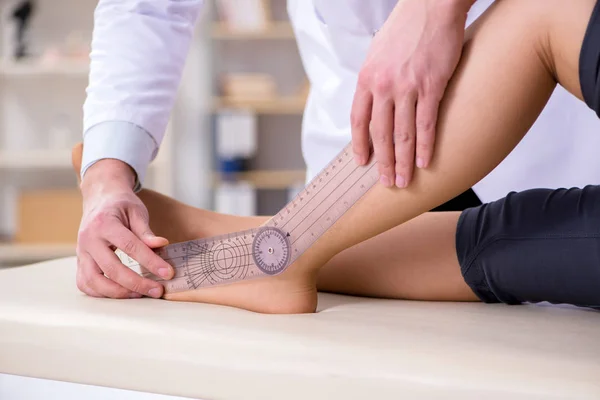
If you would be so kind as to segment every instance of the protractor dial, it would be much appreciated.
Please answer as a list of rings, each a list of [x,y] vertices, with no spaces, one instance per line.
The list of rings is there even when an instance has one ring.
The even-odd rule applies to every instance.
[[[254,239],[252,247],[253,251],[253,257],[256,265],[261,271],[269,275],[275,275],[283,271],[288,265],[290,258],[291,251],[290,250],[291,246],[287,236],[284,232],[277,228],[270,227],[266,227],[259,230]]]

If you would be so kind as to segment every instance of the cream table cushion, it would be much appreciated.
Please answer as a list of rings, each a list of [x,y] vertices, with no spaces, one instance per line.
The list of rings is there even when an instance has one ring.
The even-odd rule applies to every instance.
[[[69,258],[0,271],[0,373],[205,399],[529,399],[600,399],[600,313],[588,310],[554,307],[440,303],[378,300],[321,294],[318,313],[311,315],[261,315],[227,307],[149,299],[129,300],[94,299],[81,294],[75,286],[75,258]]]

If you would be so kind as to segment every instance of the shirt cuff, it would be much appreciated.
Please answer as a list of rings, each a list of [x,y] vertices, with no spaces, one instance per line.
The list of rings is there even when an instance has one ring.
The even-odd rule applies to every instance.
[[[138,192],[142,187],[148,166],[155,157],[158,151],[158,146],[150,134],[139,126],[125,121],[109,121],[92,126],[84,135],[84,142],[81,173],[82,180],[88,168],[102,159],[117,159],[129,165],[136,172],[136,182],[133,191]]]

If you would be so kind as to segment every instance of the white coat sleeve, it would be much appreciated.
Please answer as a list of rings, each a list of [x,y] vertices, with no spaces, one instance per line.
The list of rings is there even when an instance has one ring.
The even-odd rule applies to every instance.
[[[204,0],[99,0],[94,16],[94,24],[89,81],[83,112],[84,151],[81,174],[82,178],[87,169],[97,161],[108,158],[118,159],[130,165],[137,173],[138,188],[143,181],[148,165],[155,157],[164,136],[176,95],[185,61],[192,40],[194,27]]]

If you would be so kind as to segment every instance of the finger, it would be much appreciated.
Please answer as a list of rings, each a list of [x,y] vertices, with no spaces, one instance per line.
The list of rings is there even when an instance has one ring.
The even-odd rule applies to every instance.
[[[370,149],[369,142],[370,134],[369,129],[371,117],[373,98],[370,91],[358,86],[354,97],[351,112],[351,121],[352,143],[355,161],[360,165],[364,165],[368,162],[370,154]]]
[[[428,96],[426,97],[419,97],[416,114],[416,164],[418,168],[427,168],[431,161],[433,154],[435,142],[437,115],[438,117],[439,101],[435,96]]]
[[[83,292],[90,296],[101,298],[107,297],[112,298],[141,298],[140,294],[132,292],[106,278],[101,270],[93,259],[89,254],[85,253],[78,256],[78,260],[82,261],[81,265],[85,264],[87,266],[78,269],[78,278],[77,276],[78,286]]]
[[[82,256],[82,252],[78,247],[76,252],[77,256],[77,261],[76,284],[77,288],[86,295],[94,297],[105,297],[89,287],[88,282],[88,274],[86,274],[86,271],[94,269],[95,264],[88,256],[87,258]]]
[[[110,235],[105,236],[109,243],[113,245],[138,262],[143,267],[155,275],[165,279],[171,279],[174,273],[173,267],[160,257],[145,244],[142,240],[131,231],[122,225],[117,225],[110,230]]]
[[[135,210],[129,211],[129,224],[131,231],[149,247],[153,249],[165,246],[168,244],[168,240],[165,238],[157,236],[153,233],[149,225],[149,220],[148,213],[137,209]]]
[[[132,292],[137,293],[155,298],[160,298],[163,293],[163,286],[159,283],[147,278],[143,277],[121,263],[116,254],[109,249],[107,245],[103,245],[91,249],[90,254],[94,259],[102,272],[108,279]],[[90,285],[96,291],[96,287]]]
[[[410,182],[412,178],[415,153],[415,113],[416,99],[415,95],[409,94],[397,100],[395,107],[394,124],[394,135],[395,175],[395,183],[397,187],[402,188],[406,187]]]
[[[86,279],[81,272],[81,268],[78,268],[76,282],[77,282],[77,286],[80,291],[85,294],[92,297],[101,298],[105,297],[89,287],[85,280]]]
[[[391,99],[379,98],[375,98],[373,106],[372,125],[372,135],[374,154],[377,161],[380,175],[380,182],[387,187],[392,187],[394,183],[394,150],[393,137],[394,105]]]

